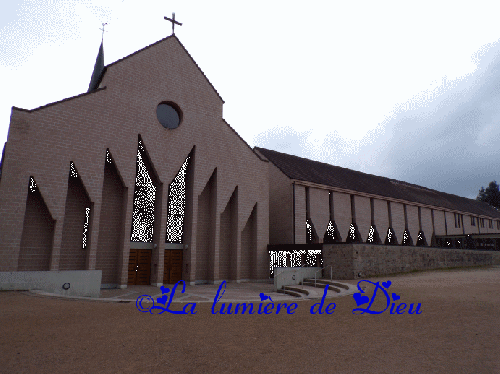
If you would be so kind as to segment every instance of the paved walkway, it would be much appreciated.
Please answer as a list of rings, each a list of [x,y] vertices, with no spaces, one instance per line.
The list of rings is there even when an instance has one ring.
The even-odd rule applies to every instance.
[[[226,287],[221,287],[219,302],[261,302],[260,294],[271,297],[272,301],[275,302],[295,300],[321,299],[324,292],[324,288],[317,288],[310,286],[293,286],[296,288],[301,288],[308,291],[309,295],[304,294],[300,297],[275,292],[273,283],[225,283]],[[35,290],[29,291],[39,295],[57,297],[57,298],[89,300],[109,302],[135,302],[137,298],[143,295],[149,295],[154,301],[158,297],[162,297],[162,291],[159,287],[151,286],[129,286],[125,289],[101,289],[101,293],[99,298],[80,297],[68,297]],[[182,284],[179,284],[174,295],[173,302],[209,302],[213,303],[219,289],[220,285],[196,285],[194,286],[186,285],[185,292],[182,294]],[[348,290],[340,288],[340,293],[328,290],[327,297],[328,298],[350,295],[357,291],[356,286],[347,283],[337,282],[344,284],[350,288]],[[168,291],[164,289],[169,297],[174,285],[167,285]],[[148,298],[144,298],[145,303]]]

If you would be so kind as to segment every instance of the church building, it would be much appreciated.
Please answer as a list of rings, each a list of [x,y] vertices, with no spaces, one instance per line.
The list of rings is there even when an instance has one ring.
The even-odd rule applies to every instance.
[[[101,287],[123,287],[136,284],[162,285],[183,280],[190,284],[268,280],[273,262],[267,245],[287,245],[355,242],[423,246],[436,245],[436,237],[446,235],[500,233],[500,212],[483,203],[409,184],[260,148],[251,148],[222,117],[223,100],[178,38],[174,34],[104,67],[104,53],[101,45],[88,92],[31,110],[13,107],[8,135],[0,169],[0,272],[84,270],[102,270]]]

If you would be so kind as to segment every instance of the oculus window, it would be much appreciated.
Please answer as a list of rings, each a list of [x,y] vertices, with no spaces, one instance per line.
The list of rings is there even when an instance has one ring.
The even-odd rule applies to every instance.
[[[158,105],[156,111],[158,120],[163,127],[169,129],[174,129],[179,126],[182,119],[182,114],[179,107],[175,104],[171,102],[163,102]]]

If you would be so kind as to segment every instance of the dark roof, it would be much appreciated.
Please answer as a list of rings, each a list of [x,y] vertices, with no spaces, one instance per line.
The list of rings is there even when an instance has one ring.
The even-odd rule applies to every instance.
[[[263,155],[276,166],[288,177],[292,179],[361,192],[439,207],[495,218],[500,218],[500,212],[483,202],[470,199],[438,191],[401,181],[364,173],[349,169],[278,152],[271,150],[255,147]]]

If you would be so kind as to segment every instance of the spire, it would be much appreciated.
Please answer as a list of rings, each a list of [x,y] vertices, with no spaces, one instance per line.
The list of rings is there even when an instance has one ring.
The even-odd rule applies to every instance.
[[[102,39],[97,58],[95,64],[89,87],[87,92],[90,92],[98,88],[100,81],[104,68],[104,59],[103,44],[104,26],[108,23],[103,23],[102,26],[103,26],[101,30],[103,31],[102,35]]]

